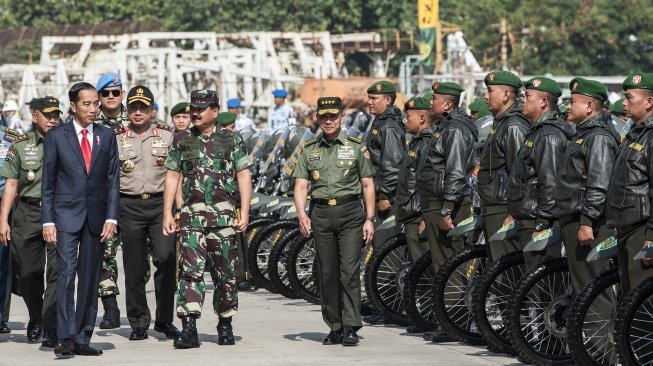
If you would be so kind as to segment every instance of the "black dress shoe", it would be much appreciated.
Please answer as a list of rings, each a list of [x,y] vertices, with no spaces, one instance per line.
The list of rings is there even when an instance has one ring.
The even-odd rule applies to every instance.
[[[40,321],[31,321],[31,319],[28,323],[27,330],[27,338],[28,342],[33,343],[37,342],[38,341],[42,338],[43,334],[43,329],[42,325]]]
[[[346,327],[343,334],[342,343],[343,346],[356,346],[359,342],[359,338],[356,332],[350,327]]]
[[[237,285],[239,291],[248,292],[253,292],[257,290],[259,288],[258,287],[249,281],[245,281],[241,282],[238,282]]]
[[[44,338],[45,338],[42,343],[42,346],[48,348],[54,348],[58,343],[58,339],[56,329],[52,329],[50,330],[46,330],[44,333]]]
[[[331,331],[323,341],[323,345],[333,345],[340,344],[342,343],[343,335],[342,329],[334,331]]]
[[[11,331],[11,330],[8,325],[6,321],[0,321],[0,334],[10,333]]]
[[[146,329],[144,328],[139,328],[141,327],[133,329],[129,337],[130,342],[131,341],[144,340],[148,338],[148,334]]]
[[[437,343],[452,342],[455,340],[446,333],[444,332],[439,331],[441,332],[434,332],[431,334],[430,341],[434,343]]]
[[[74,345],[74,349],[73,351],[75,355],[88,356],[99,356],[103,354],[102,350],[93,348],[88,345],[82,345],[76,344]]]
[[[54,352],[56,357],[59,358],[64,359],[69,358],[73,358],[75,355],[73,348],[72,348],[67,345],[61,344],[54,346]]]
[[[179,330],[171,323],[155,322],[154,329],[156,331],[162,333],[169,339],[173,339],[177,338],[181,334]]]

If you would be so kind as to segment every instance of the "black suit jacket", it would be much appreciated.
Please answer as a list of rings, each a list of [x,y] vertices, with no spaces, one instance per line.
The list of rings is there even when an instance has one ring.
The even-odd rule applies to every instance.
[[[56,127],[49,131],[44,146],[44,159],[42,183],[42,223],[54,223],[58,231],[73,233],[79,231],[87,219],[91,234],[100,235],[106,219],[119,220],[119,163],[115,134],[110,128],[95,124],[93,128],[92,155],[89,173],[86,173],[85,164],[78,139],[73,122]]]

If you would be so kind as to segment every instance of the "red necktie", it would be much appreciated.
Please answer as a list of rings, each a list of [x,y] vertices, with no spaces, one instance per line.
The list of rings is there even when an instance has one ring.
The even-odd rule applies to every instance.
[[[81,130],[82,134],[81,148],[82,154],[84,158],[86,169],[87,174],[89,173],[91,160],[91,149],[90,144],[87,137],[88,132],[89,131],[85,128]]]

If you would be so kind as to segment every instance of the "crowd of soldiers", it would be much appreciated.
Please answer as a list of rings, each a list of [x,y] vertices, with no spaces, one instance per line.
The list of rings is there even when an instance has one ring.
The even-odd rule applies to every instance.
[[[649,161],[653,121],[653,74],[634,73],[624,81],[623,113],[636,123],[624,139],[615,130],[605,107],[609,91],[599,82],[577,77],[570,82],[571,100],[564,115],[558,102],[563,92],[556,82],[543,76],[524,81],[508,71],[492,71],[483,80],[488,89],[484,99],[469,106],[475,118],[493,114],[492,127],[479,155],[474,148],[479,136],[474,120],[460,105],[463,88],[455,82],[435,82],[429,94],[408,99],[402,111],[394,105],[397,95],[393,82],[378,81],[368,88],[368,108],[374,119],[364,141],[343,132],[344,102],[338,97],[318,98],[316,113],[321,136],[306,143],[292,176],[296,179],[294,195],[301,235],[314,237],[318,261],[322,315],[330,330],[323,344],[357,345],[363,320],[361,316],[360,251],[362,245],[381,245],[374,231],[377,222],[393,215],[406,235],[413,262],[429,249],[436,268],[464,245],[446,234],[470,215],[472,208],[471,176],[477,173],[483,231],[487,240],[503,226],[514,221],[519,235],[499,246],[487,246],[490,260],[521,249],[525,243],[551,227],[561,226],[573,288],[577,292],[605,268],[584,260],[593,246],[616,232],[619,242],[621,288],[624,293],[653,274],[651,259],[634,262],[630,258],[653,240],[651,210],[653,166]],[[121,245],[124,267],[127,318],[132,329],[129,340],[147,340],[151,317],[144,289],[153,276],[156,296],[155,330],[174,340],[174,348],[200,347],[196,326],[204,301],[204,271],[209,272],[215,285],[213,308],[218,316],[218,344],[235,344],[231,319],[238,312],[238,235],[247,229],[252,185],[246,148],[235,128],[251,126],[237,99],[227,100],[228,112],[221,112],[217,92],[210,90],[192,91],[189,101],[173,106],[170,115],[175,128],[157,122],[152,92],[142,84],[125,92],[118,74],[104,74],[90,93],[86,83],[72,87],[89,93],[83,108],[73,108],[73,124],[83,120],[82,110],[97,116],[93,125],[108,129],[115,135],[120,182],[119,236],[107,238],[95,288],[105,310],[100,329],[119,328],[117,248]],[[90,334],[80,344],[60,313],[57,257],[62,255],[41,216],[44,150],[48,145],[47,134],[61,124],[59,101],[53,97],[34,99],[30,105],[35,131],[24,134],[3,127],[0,133],[1,176],[5,178],[0,214],[0,284],[0,333],[10,332],[7,323],[12,272],[16,277],[16,292],[24,298],[30,318],[27,328],[27,339],[53,348],[58,357],[103,354],[89,345]],[[288,92],[275,89],[275,105],[270,126],[273,131],[294,123],[295,113],[283,103]],[[550,248],[524,254],[529,268],[561,255],[559,251]],[[434,342],[450,339],[443,332],[426,334]],[[181,332],[172,324],[175,312],[183,325]],[[426,229],[428,248],[418,237]],[[70,104],[82,103],[75,94]],[[150,274],[150,261],[156,269]]]

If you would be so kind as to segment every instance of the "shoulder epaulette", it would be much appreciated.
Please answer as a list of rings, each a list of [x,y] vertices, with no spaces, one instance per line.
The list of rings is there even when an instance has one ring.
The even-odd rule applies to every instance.
[[[158,123],[154,126],[158,129],[169,131],[171,131],[170,127],[168,125],[160,123]]]
[[[316,143],[320,140],[319,138],[315,138],[315,139],[310,140],[305,143],[304,146],[306,147],[312,145]]]
[[[360,144],[362,143],[362,140],[360,138],[351,136],[347,136],[347,140],[353,141],[354,142]]]
[[[114,131],[116,135],[119,135],[126,132],[126,130],[122,125],[118,124],[116,126],[112,125],[111,127]]]
[[[3,131],[6,134],[12,135],[14,137],[18,137],[21,135],[19,131],[11,128],[5,127],[4,126]]]
[[[29,140],[31,138],[31,134],[29,132],[17,137],[14,141],[14,143],[17,143],[23,141]]]

